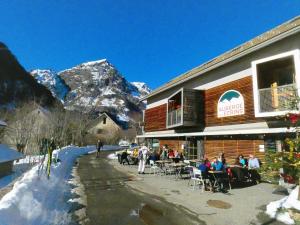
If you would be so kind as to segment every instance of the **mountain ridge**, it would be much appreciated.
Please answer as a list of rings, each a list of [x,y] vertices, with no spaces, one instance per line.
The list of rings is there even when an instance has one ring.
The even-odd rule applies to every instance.
[[[51,91],[53,95],[61,101],[66,109],[83,111],[89,113],[108,112],[115,115],[120,121],[131,121],[137,114],[141,114],[142,110],[145,109],[145,104],[139,100],[143,97],[151,92],[150,88],[143,82],[130,82],[106,59],[100,59],[100,60],[85,62],[64,70],[57,72],[50,70],[35,69],[30,72],[33,77],[41,84],[45,86]]]

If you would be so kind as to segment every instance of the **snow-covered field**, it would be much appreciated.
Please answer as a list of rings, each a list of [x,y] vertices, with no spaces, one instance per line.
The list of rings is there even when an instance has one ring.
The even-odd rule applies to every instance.
[[[14,184],[13,189],[0,200],[0,225],[23,225],[69,224],[71,219],[68,213],[70,206],[67,202],[71,199],[70,190],[70,186],[68,183],[74,162],[77,157],[81,155],[90,153],[95,151],[95,146],[80,147],[72,146],[68,146],[59,150],[55,150],[54,154],[56,154],[60,162],[52,165],[50,179],[47,179],[45,171],[46,164],[42,170],[38,164],[24,174],[24,176]],[[104,146],[104,150],[113,150],[119,148],[116,146]]]

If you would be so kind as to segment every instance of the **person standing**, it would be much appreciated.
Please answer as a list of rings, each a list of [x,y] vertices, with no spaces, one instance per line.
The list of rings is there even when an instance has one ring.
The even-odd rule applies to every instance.
[[[97,150],[96,157],[97,159],[100,155],[100,150],[102,149],[103,145],[103,144],[99,138],[96,145]]]
[[[138,172],[140,174],[144,174],[145,166],[147,158],[147,157],[149,150],[145,145],[144,143],[141,148],[139,150],[138,157],[139,161]]]
[[[48,147],[48,155],[47,170],[47,176],[48,180],[50,176],[50,170],[52,162],[52,156],[53,152],[56,148],[55,142],[53,136],[50,141],[50,143]]]

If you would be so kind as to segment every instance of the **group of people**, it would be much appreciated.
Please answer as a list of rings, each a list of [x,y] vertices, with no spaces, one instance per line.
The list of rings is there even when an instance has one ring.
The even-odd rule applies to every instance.
[[[230,165],[226,163],[226,161],[224,153],[220,153],[218,157],[216,157],[210,162],[207,158],[201,162],[198,169],[201,170],[202,174],[204,178],[208,177],[208,172],[209,170],[218,171],[223,171],[227,173],[230,173],[230,175],[235,177],[237,181],[243,181],[246,179],[251,179],[252,181],[259,182],[260,180],[260,176],[258,172],[257,171],[260,167],[260,160],[253,156],[255,155],[250,154],[248,159],[244,158],[244,156],[240,155],[236,158],[234,163]]]
[[[174,163],[184,159],[183,154],[178,152],[177,150],[168,149],[168,146],[164,145],[160,151],[152,151],[144,144],[142,144],[140,148],[135,148],[132,153],[131,156],[132,157],[128,157],[129,155],[127,151],[128,150],[123,151],[121,155],[120,156],[120,163],[123,164],[127,163],[129,165],[130,163],[128,158],[132,158],[131,159],[133,164],[138,164],[138,173],[140,174],[144,174],[145,166],[147,163],[148,165],[151,160],[153,161],[162,160],[173,159]]]
[[[247,160],[243,155],[239,155],[235,160],[233,164],[227,164],[224,153],[220,153],[217,157],[213,158],[211,161],[207,158],[201,161],[198,167],[201,171],[204,178],[208,178],[208,171],[223,171],[227,174],[230,174],[235,177],[238,181],[242,181],[247,178],[251,178],[252,180],[259,181],[260,177],[256,170],[260,168],[260,162],[254,155],[250,154]],[[132,164],[138,164],[138,174],[144,174],[146,164],[149,164],[150,160],[154,161],[171,159],[175,162],[182,160],[184,160],[184,156],[176,150],[168,149],[168,146],[164,145],[160,151],[152,151],[143,143],[142,146],[134,149],[132,153],[131,158],[133,160]],[[122,153],[120,157],[120,163],[126,163],[130,164],[128,158],[128,153],[125,149]]]

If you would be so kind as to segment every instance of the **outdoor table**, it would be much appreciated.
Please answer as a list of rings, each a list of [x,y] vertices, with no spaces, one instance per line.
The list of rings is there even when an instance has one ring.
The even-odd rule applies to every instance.
[[[172,163],[172,161],[170,160],[158,160],[154,162],[157,163],[162,172],[166,174],[166,169],[165,165],[168,164]]]
[[[223,190],[224,186],[224,182],[225,176],[228,176],[226,172],[224,171],[213,171],[212,170],[208,171],[208,173],[211,177],[210,181],[212,190],[212,192],[215,188],[215,190],[219,191]],[[228,181],[229,188],[231,188],[229,180]]]
[[[175,177],[176,181],[179,177],[182,177],[182,170],[186,165],[187,167],[187,164],[182,162],[178,162],[180,163],[171,163],[169,166],[174,168],[175,173]]]
[[[190,161],[190,165],[195,167],[199,166],[196,164],[198,164],[202,161],[199,159],[195,159],[191,160],[188,161]]]
[[[248,173],[249,173],[247,168],[245,167],[244,167],[237,165],[232,165],[228,166],[230,169],[234,179],[235,177],[239,183],[240,182],[244,181],[249,177]]]

